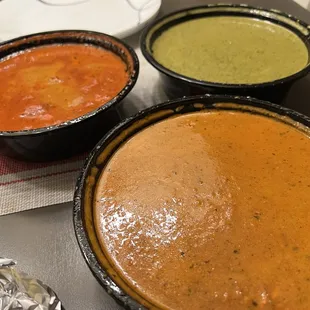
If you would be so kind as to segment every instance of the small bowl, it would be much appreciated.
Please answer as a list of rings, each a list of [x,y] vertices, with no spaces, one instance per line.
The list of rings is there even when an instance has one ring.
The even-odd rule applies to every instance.
[[[125,120],[107,134],[97,145],[90,154],[82,170],[77,182],[74,198],[74,204],[73,217],[76,236],[83,255],[90,269],[99,282],[107,291],[110,294],[127,309],[135,310],[148,309],[159,309],[159,307],[153,304],[140,294],[121,277],[111,262],[109,255],[101,247],[96,231],[95,226],[93,205],[96,186],[102,172],[111,157],[125,141],[129,140],[132,136],[150,126],[167,118],[192,112],[206,110],[229,111],[239,111],[261,115],[267,115],[271,118],[292,124],[297,127],[302,124],[310,129],[310,118],[281,106],[255,99],[240,97],[217,95],[205,95],[174,100],[155,106],[143,111],[132,117]]]
[[[251,84],[236,84],[220,83],[200,80],[183,75],[173,71],[162,65],[154,58],[153,51],[153,45],[156,40],[163,32],[180,23],[198,18],[214,16],[232,16],[249,17],[270,22],[288,29],[297,35],[304,43],[310,56],[310,36],[309,25],[288,14],[275,10],[269,10],[246,5],[224,4],[214,4],[181,10],[166,16],[154,22],[147,27],[143,33],[141,39],[141,49],[144,56],[150,64],[156,68],[161,74],[165,90],[169,98],[177,98],[181,96],[204,94],[208,93],[215,94],[230,94],[235,95],[250,96],[265,100],[281,103],[291,86],[299,79],[309,73],[310,69],[309,57],[308,63],[302,70],[292,75],[273,81],[263,83]]]
[[[104,134],[119,122],[121,118],[116,108],[120,101],[124,99],[134,86],[137,80],[139,71],[139,61],[133,49],[120,40],[106,34],[87,31],[71,30],[73,31],[57,31],[41,33],[21,37],[4,43],[0,45],[0,61],[11,55],[22,52],[29,49],[52,44],[64,45],[67,44],[88,44],[111,51],[120,57],[127,66],[129,77],[125,87],[111,100],[93,111],[74,119],[52,126],[35,129],[18,131],[0,131],[0,152],[8,156],[24,160],[33,161],[51,161],[66,158],[90,149],[97,143]]]

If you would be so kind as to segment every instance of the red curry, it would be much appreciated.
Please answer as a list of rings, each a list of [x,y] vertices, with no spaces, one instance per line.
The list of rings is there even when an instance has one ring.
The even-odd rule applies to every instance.
[[[73,45],[51,45],[33,49],[0,62],[0,91],[1,95],[0,116],[0,131],[11,131],[40,128],[57,124],[76,118],[98,108],[116,96],[124,87],[129,79],[126,70],[126,64],[115,54],[106,50],[87,45],[72,44]]]

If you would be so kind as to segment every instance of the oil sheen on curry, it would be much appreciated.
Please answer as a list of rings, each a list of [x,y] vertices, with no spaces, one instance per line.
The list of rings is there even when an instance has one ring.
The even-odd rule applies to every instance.
[[[305,133],[288,124],[264,116],[239,112],[214,111],[192,113],[166,119],[141,131],[120,147],[107,164],[100,177],[96,192],[95,213],[96,230],[101,244],[119,275],[141,295],[159,308],[179,310],[198,309],[263,309],[310,310],[310,213],[309,209],[310,187],[310,139]]]
[[[40,128],[58,124],[70,120],[74,119],[98,108],[113,98],[123,89],[127,82],[128,76],[125,64],[115,53],[89,45],[68,44],[66,45],[49,45],[28,50],[0,62],[0,88],[1,96],[0,119],[0,131],[11,131]]]
[[[181,23],[166,30],[156,39],[152,47],[154,57],[160,64],[177,73],[203,81],[233,84],[253,84],[274,81],[291,75],[303,69],[308,64],[308,51],[306,45],[298,36],[288,29],[271,22],[247,17],[229,16],[199,18]]]

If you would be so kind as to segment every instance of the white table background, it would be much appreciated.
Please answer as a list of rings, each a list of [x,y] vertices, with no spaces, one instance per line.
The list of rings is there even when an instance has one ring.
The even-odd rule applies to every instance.
[[[296,2],[300,5],[304,7],[305,8],[310,9],[310,0],[293,0]]]

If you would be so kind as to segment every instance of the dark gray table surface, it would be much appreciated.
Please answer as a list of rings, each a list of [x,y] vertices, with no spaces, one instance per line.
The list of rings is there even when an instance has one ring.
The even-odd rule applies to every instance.
[[[16,259],[19,263],[19,268],[49,284],[56,291],[63,302],[67,310],[111,310],[122,309],[116,303],[101,287],[93,277],[82,257],[75,238],[72,221],[72,203],[68,203],[0,217],[0,255]],[[297,83],[291,90],[286,101],[285,105],[293,108],[305,114],[310,115],[310,76]],[[255,0],[251,1],[229,1],[235,3],[244,3],[283,10],[296,16],[310,23],[310,13],[302,8],[291,0]],[[213,3],[213,1],[193,0],[163,0],[160,15],[185,7]],[[143,103],[135,102],[131,99],[126,105],[125,114],[131,114],[144,107]],[[134,47],[138,48],[139,33],[126,41]],[[140,70],[150,70],[145,63]],[[154,104],[155,98],[144,98]],[[143,79],[138,82],[143,83]]]

